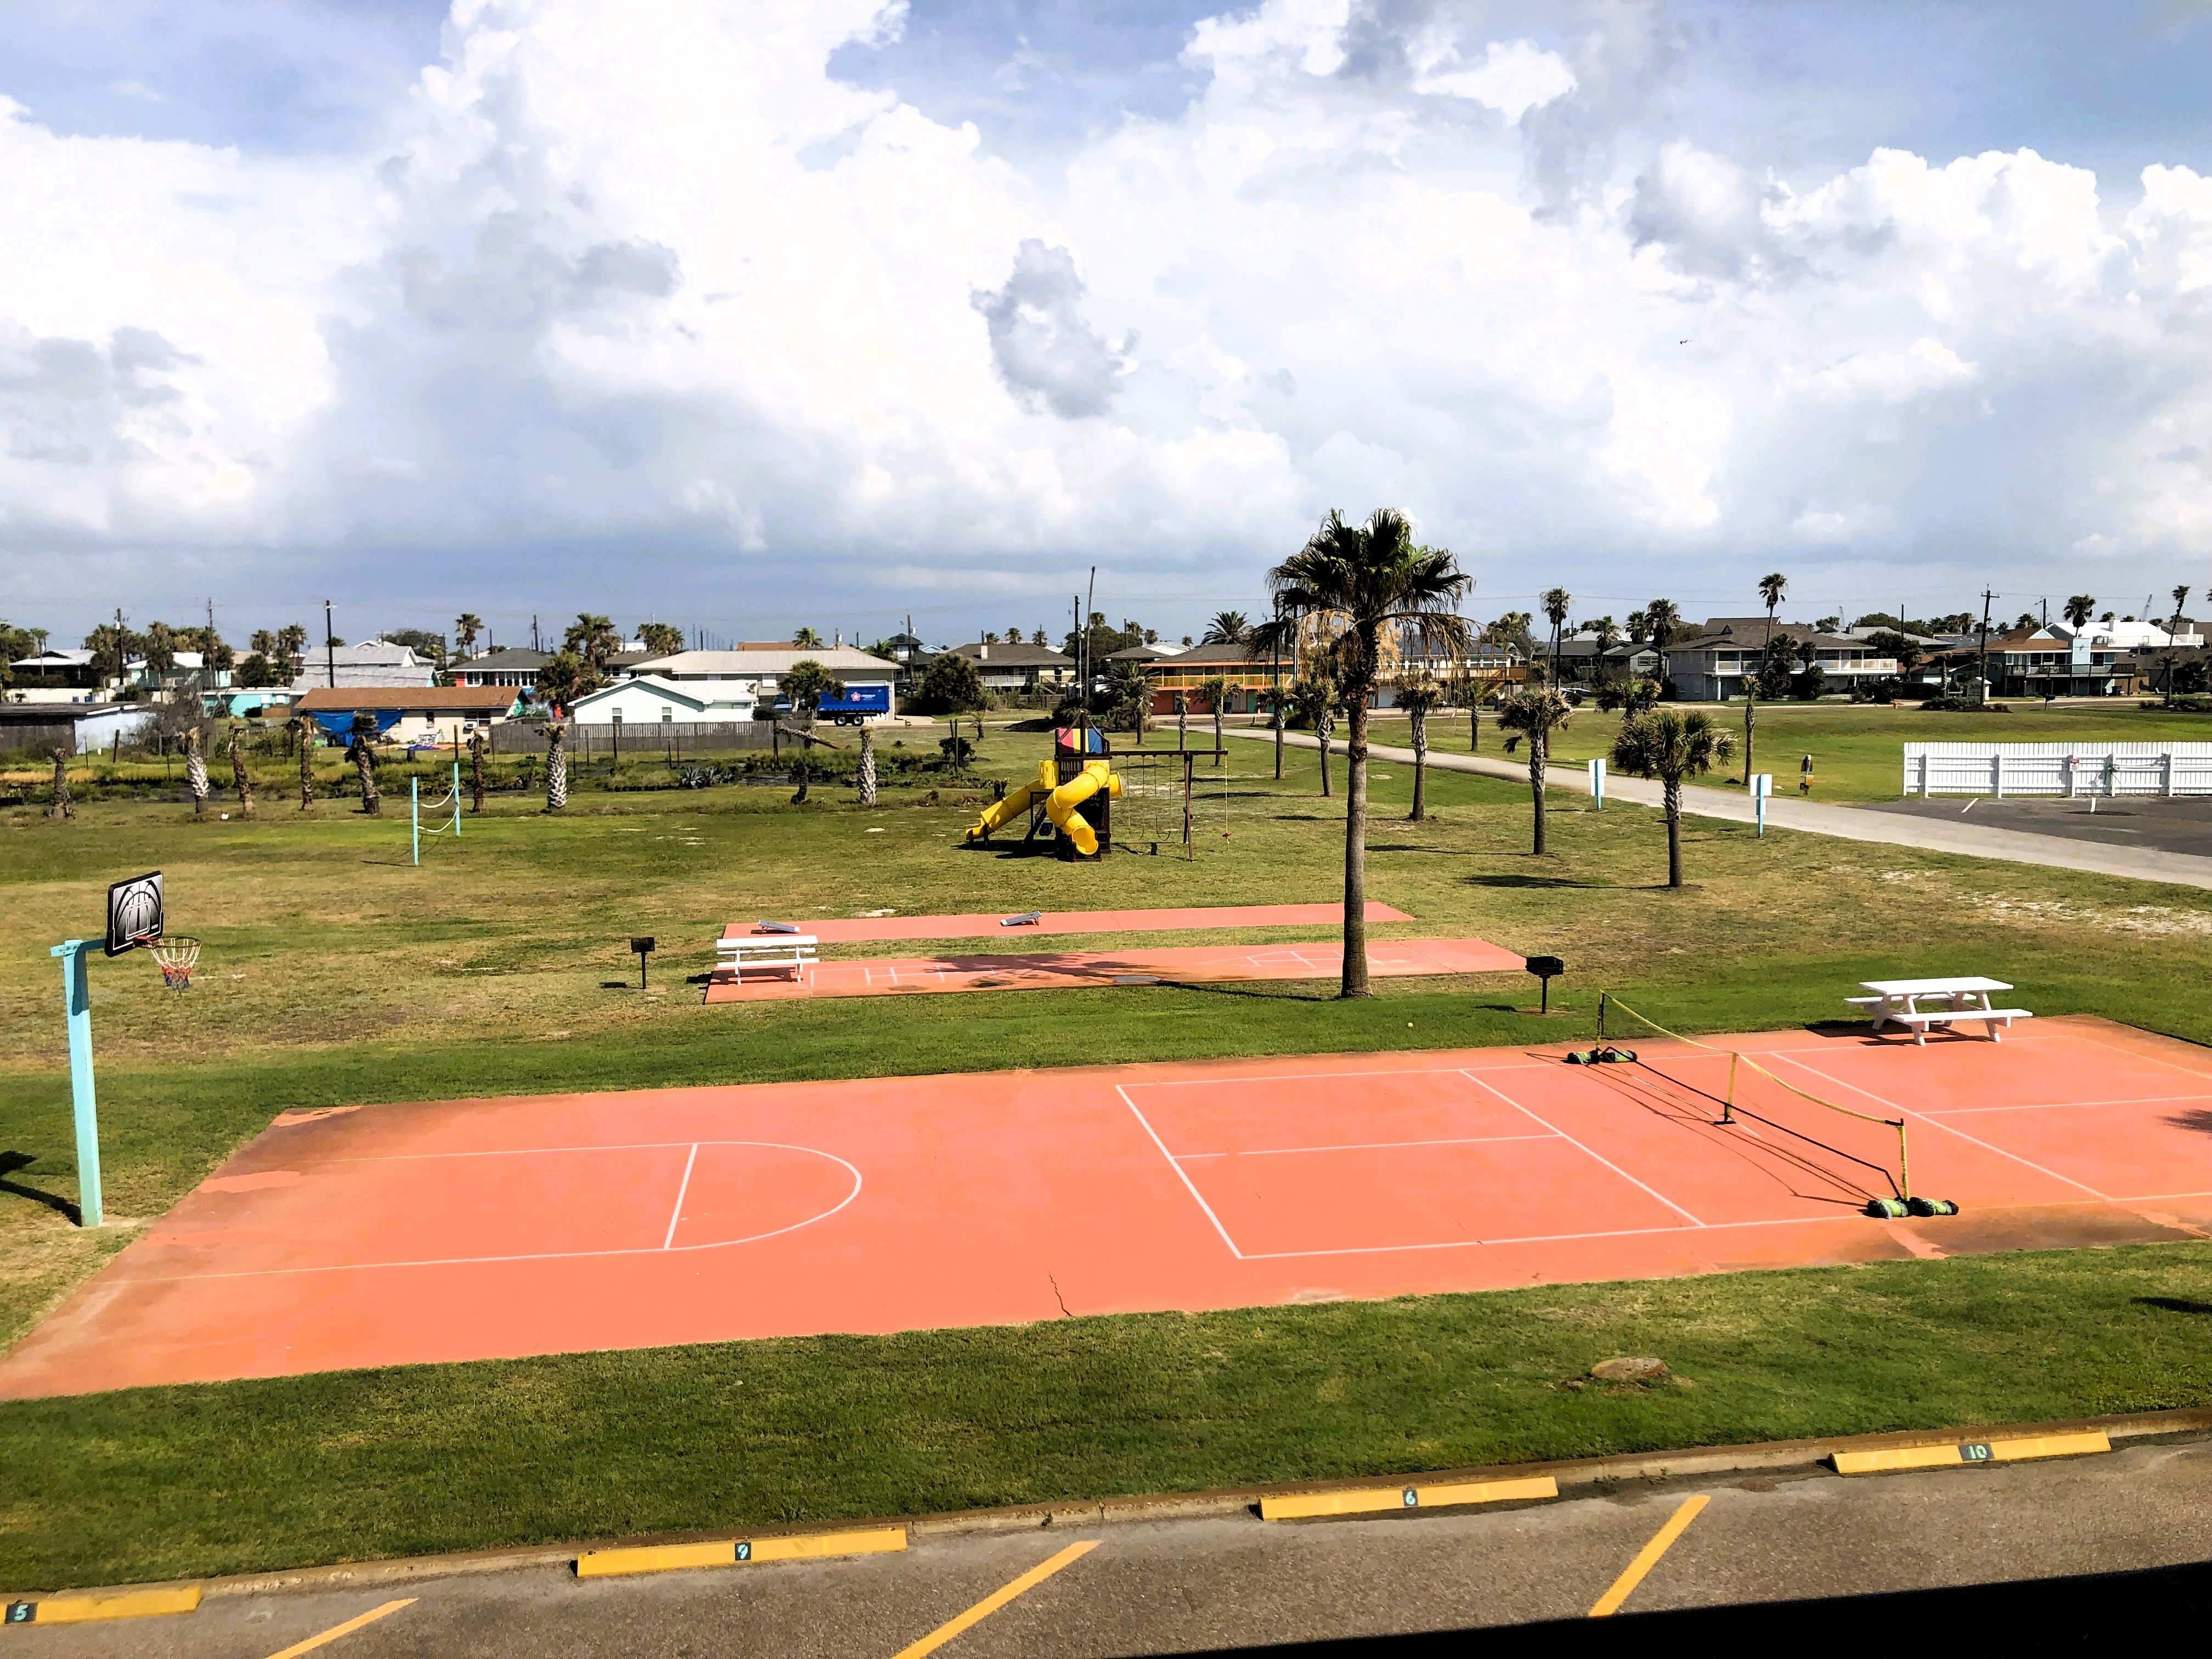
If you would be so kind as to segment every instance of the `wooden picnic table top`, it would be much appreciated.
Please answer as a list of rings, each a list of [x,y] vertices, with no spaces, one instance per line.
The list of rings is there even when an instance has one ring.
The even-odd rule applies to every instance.
[[[1988,977],[1964,976],[1951,978],[1870,981],[1861,981],[1862,988],[1886,996],[1911,996],[2009,990],[2014,988],[2011,984]]]

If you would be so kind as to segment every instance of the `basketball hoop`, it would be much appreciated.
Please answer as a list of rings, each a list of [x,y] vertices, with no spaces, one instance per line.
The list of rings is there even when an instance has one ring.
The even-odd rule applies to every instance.
[[[166,988],[180,991],[190,988],[191,973],[200,952],[201,942],[198,939],[182,935],[168,935],[149,942],[145,946],[152,954],[161,969]]]

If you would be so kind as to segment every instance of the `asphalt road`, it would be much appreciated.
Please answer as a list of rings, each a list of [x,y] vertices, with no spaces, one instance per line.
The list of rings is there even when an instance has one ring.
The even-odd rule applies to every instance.
[[[565,1570],[538,1569],[368,1587],[211,1597],[198,1613],[131,1624],[0,1631],[6,1653],[46,1659],[126,1653],[151,1659],[266,1659],[392,1601],[409,1604],[313,1650],[330,1659],[463,1654],[484,1659],[708,1659],[711,1656],[893,1659],[1023,1575],[1077,1545],[1095,1546],[934,1649],[954,1659],[1237,1652],[1401,1652],[1591,1651],[1643,1635],[1784,1638],[1821,1650],[1911,1644],[1967,1621],[1991,1631],[2032,1620],[2040,1649],[2110,1638],[2168,1613],[2200,1627],[2212,1583],[2212,1443],[2154,1440],[2090,1458],[1851,1478],[1807,1473],[1650,1484],[1516,1509],[1290,1523],[1218,1518],[921,1537],[903,1553],[579,1582]],[[1609,1623],[1587,1614],[1671,1519],[1705,1498]]]
[[[1947,823],[1984,824],[2003,830],[2124,848],[2142,848],[2212,859],[2212,799],[2123,797],[2113,800],[1993,798],[1911,799],[1863,806],[1856,809]]]
[[[1811,802],[1786,794],[1771,798],[1767,820],[1770,827],[1830,836],[2212,889],[2212,855],[2167,849],[2148,836],[2077,836],[2026,820],[1983,820],[1981,806],[1966,814],[1958,800],[1938,803],[1936,811],[1891,811],[1877,806]],[[1753,821],[1756,808],[1748,798],[1711,787],[1692,785],[1683,791],[1684,810],[1690,816],[1747,823]],[[1526,764],[1431,750],[1427,760],[1431,769],[1491,776],[1526,784]],[[1661,785],[1612,772],[1606,781],[1607,799],[1653,807],[1661,805]],[[1589,791],[1583,767],[1553,766],[1547,769],[1547,789],[1586,795]],[[1410,765],[1414,758],[1410,750],[1376,744],[1370,746],[1371,758]],[[1270,729],[1230,727],[1226,735],[1272,743]],[[1287,733],[1289,744],[1310,749],[1317,746],[1310,734]]]

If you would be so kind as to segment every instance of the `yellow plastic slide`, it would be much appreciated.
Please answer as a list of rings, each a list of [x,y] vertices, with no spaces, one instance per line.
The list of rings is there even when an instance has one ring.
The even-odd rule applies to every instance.
[[[1036,781],[1009,791],[1004,799],[988,806],[967,832],[969,840],[979,840],[1024,814],[1040,799],[1045,799],[1047,815],[1060,832],[1068,836],[1079,852],[1088,857],[1097,852],[1097,835],[1075,811],[1078,805],[1103,787],[1113,799],[1122,794],[1122,781],[1104,758],[1089,761],[1080,774],[1064,786],[1057,784],[1057,764],[1051,759],[1039,763]]]
[[[1104,788],[1111,799],[1122,794],[1122,780],[1104,759],[1087,761],[1081,774],[1052,792],[1046,803],[1047,816],[1061,833],[1069,838],[1079,853],[1087,858],[1096,854],[1099,845],[1095,830],[1077,811],[1078,805]]]
[[[976,822],[967,832],[968,840],[979,840],[1026,812],[1036,800],[1050,795],[1057,787],[1055,762],[1048,760],[1039,764],[1036,782],[1011,790],[1002,799],[986,807]]]

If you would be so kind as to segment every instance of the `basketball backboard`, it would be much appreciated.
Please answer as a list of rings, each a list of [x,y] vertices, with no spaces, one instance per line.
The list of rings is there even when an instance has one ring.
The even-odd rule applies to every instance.
[[[161,938],[163,931],[162,875],[158,871],[112,884],[108,890],[106,954],[112,957]]]

